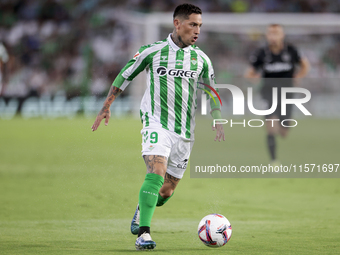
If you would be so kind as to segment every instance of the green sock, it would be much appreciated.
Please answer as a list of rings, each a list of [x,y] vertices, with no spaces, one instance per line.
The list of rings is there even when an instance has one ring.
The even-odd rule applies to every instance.
[[[153,173],[150,173],[146,175],[145,180],[141,187],[139,195],[139,199],[140,219],[140,224],[138,225],[143,226],[150,227],[152,217],[157,203],[158,197],[158,193],[163,184],[164,180],[165,179],[161,176]]]
[[[173,192],[170,197],[166,198],[163,198],[158,192],[158,200],[156,206],[162,206],[173,196],[174,192]]]

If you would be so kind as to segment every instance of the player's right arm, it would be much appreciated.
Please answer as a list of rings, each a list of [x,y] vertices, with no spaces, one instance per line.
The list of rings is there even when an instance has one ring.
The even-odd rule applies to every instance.
[[[126,65],[121,71],[115,79],[111,87],[107,97],[104,103],[102,108],[98,114],[94,123],[91,127],[93,131],[97,130],[102,120],[105,119],[105,125],[107,126],[109,121],[110,115],[111,117],[110,107],[113,102],[122,92],[137,75],[146,68],[150,61],[148,56],[148,52],[144,50],[147,49],[147,46],[142,46],[139,50],[134,56]]]
[[[259,72],[257,72],[253,66],[249,66],[246,70],[244,74],[244,77],[250,80],[258,79],[256,80],[258,81],[260,79],[261,75]]]
[[[113,86],[111,86],[110,90],[106,99],[104,103],[102,108],[98,114],[94,123],[91,128],[92,128],[92,131],[96,131],[99,126],[102,120],[105,119],[105,125],[107,126],[109,121],[110,115],[111,117],[110,107],[112,103],[119,95],[122,91],[122,90],[117,87]]]
[[[244,77],[250,81],[255,84],[258,84],[260,80],[261,76],[261,74],[259,71],[263,64],[263,53],[262,49],[250,55],[249,62],[250,60],[250,64],[249,66],[246,70],[244,74]]]

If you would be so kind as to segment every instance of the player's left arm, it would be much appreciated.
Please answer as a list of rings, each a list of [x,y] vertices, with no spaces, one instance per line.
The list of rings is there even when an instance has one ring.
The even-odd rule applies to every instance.
[[[204,82],[212,87],[219,93],[219,92],[218,88],[215,88],[215,76],[212,64],[210,60],[211,59],[207,59],[204,64],[202,77]],[[221,114],[221,107],[220,102],[217,96],[213,93],[214,97],[212,99],[210,96],[210,109],[211,109],[210,113],[214,120],[218,119],[222,119]],[[223,124],[219,124],[214,122],[214,126],[213,124],[212,129],[214,132],[216,129],[216,135],[214,141],[225,141],[225,136],[223,126]]]
[[[307,58],[306,57],[302,57],[300,61],[300,68],[298,72],[294,75],[294,78],[304,78],[306,76],[310,69],[310,64]]]
[[[294,78],[302,78],[306,76],[310,68],[310,65],[308,60],[305,56],[301,55],[299,51],[293,46],[290,46],[293,54],[292,56],[293,58],[293,62],[294,62],[299,65],[300,68],[299,69],[297,73],[295,73]]]

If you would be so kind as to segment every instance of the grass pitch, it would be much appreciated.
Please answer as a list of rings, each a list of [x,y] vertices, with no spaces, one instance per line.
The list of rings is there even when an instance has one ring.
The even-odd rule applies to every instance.
[[[140,121],[133,119],[111,119],[108,127],[101,126],[98,131],[92,133],[90,128],[94,119],[50,120],[45,119],[0,121],[0,254],[126,254],[135,253],[134,243],[136,237],[130,234],[129,228],[138,198],[138,193],[146,171],[140,152],[141,148]],[[188,170],[171,200],[161,208],[156,208],[152,224],[152,236],[157,244],[154,254],[340,254],[340,179],[192,179]],[[279,152],[284,161],[314,160],[309,155],[314,155],[318,149],[326,163],[339,163],[340,120],[316,120],[301,120],[302,128],[296,128],[284,143],[280,143]],[[197,226],[201,218],[210,213],[220,213],[226,216],[232,224],[233,234],[228,244],[218,249],[212,249],[204,246],[197,237]],[[240,155],[235,160],[242,160],[242,164],[252,164],[252,159],[259,158],[266,160],[267,154],[264,144],[264,130],[247,129],[247,137],[253,134],[252,142],[260,145],[248,158],[249,139],[245,139],[245,130],[241,128],[226,129],[226,143],[234,144],[232,155]]]

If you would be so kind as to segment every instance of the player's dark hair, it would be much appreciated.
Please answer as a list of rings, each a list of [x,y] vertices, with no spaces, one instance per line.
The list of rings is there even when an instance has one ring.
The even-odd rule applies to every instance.
[[[183,4],[179,5],[178,5],[175,10],[173,16],[174,20],[177,17],[181,17],[185,19],[189,19],[189,16],[194,13],[195,14],[202,14],[202,12],[200,8],[194,5],[186,3]]]

